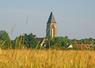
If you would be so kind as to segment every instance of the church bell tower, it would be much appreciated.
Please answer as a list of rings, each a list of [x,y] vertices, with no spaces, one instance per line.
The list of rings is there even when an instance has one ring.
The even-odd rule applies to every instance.
[[[56,23],[53,13],[51,12],[47,23],[46,32],[46,37],[49,38],[53,38],[57,36],[57,30]]]

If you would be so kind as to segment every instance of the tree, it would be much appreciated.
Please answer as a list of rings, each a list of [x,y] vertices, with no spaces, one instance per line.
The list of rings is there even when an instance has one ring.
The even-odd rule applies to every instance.
[[[25,44],[27,48],[36,48],[38,42],[36,38],[36,36],[31,33],[32,34],[27,35],[26,33],[24,36],[24,44]]]
[[[51,38],[50,44],[50,48],[64,48],[69,47],[67,46],[71,43],[70,42],[67,36],[65,37],[56,37],[52,39]]]
[[[1,46],[0,47],[3,49],[12,48],[11,41],[9,36],[7,32],[5,31],[0,31],[0,36]]]
[[[31,33],[32,34],[27,35],[27,34],[22,35],[18,37],[13,41],[13,46],[14,44],[13,48],[21,48],[19,49],[24,48],[36,48],[37,43],[38,43],[36,39],[36,36]]]
[[[22,35],[18,36],[20,37],[16,37],[16,38],[13,42],[13,48],[22,49],[20,48],[25,48],[24,41],[24,36]]]

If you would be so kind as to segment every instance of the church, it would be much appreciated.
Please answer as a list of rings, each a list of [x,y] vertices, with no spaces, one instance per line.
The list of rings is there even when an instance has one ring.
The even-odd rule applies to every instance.
[[[53,13],[51,11],[51,13],[48,20],[46,30],[46,37],[49,38],[53,38],[57,36],[57,27],[55,19]]]
[[[53,38],[57,36],[57,26],[56,21],[52,12],[51,12],[47,22],[46,29],[46,37],[42,38],[37,38],[37,40],[41,43],[39,44],[41,47],[45,46],[43,47],[48,47],[49,43],[48,41]]]

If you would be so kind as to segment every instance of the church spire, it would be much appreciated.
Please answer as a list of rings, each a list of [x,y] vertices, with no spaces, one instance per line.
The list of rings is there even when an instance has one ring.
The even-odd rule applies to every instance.
[[[47,23],[56,23],[53,13],[51,12]]]
[[[51,38],[52,38],[56,37],[57,33],[56,21],[55,20],[53,13],[51,12],[47,23],[46,32],[46,37]]]

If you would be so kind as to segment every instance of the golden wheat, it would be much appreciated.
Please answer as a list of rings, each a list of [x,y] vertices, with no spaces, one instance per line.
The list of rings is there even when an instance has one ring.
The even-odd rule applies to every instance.
[[[82,51],[66,50],[27,50],[23,49],[21,50],[2,50],[2,53],[0,55],[0,68],[95,68],[95,52],[93,51],[88,51],[86,50]]]

